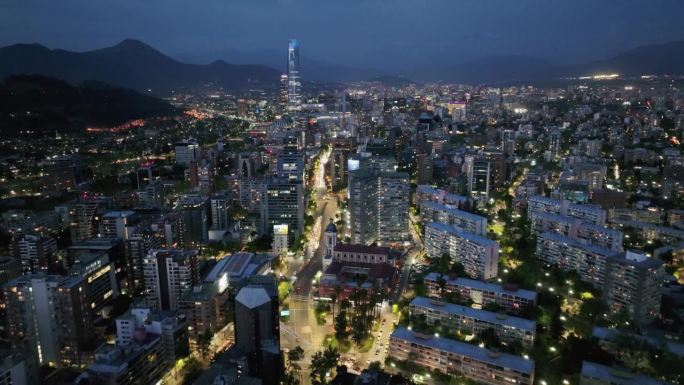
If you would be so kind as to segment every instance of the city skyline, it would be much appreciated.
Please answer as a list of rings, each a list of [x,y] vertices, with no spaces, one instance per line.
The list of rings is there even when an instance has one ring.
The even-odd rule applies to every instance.
[[[684,177],[684,40],[623,51],[628,47],[678,37],[677,11],[684,5],[667,0],[649,8],[634,1],[553,3],[530,0],[485,3],[411,0],[376,0],[335,3],[307,0],[209,1],[198,6],[157,0],[90,3],[70,0],[57,12],[52,4],[4,2],[15,21],[35,11],[35,23],[10,32],[0,23],[0,43],[44,35],[64,47],[97,44],[120,35],[126,40],[81,52],[17,43],[0,48],[0,384],[25,385],[511,385],[672,385],[684,383]],[[263,52],[234,61],[170,56],[175,48],[214,49],[218,58],[239,46]]]
[[[659,1],[659,7],[644,7],[643,2],[628,0],[615,4],[591,1],[573,2],[512,2],[498,1],[493,4],[448,1],[420,2],[410,0],[357,2],[326,4],[307,0],[299,1],[264,0],[256,3],[210,1],[198,7],[181,7],[179,2],[93,2],[73,1],[56,5],[40,1],[30,2],[5,1],[0,32],[0,45],[38,42],[50,47],[81,51],[112,45],[126,38],[141,39],[180,59],[238,59],[242,52],[258,60],[260,51],[276,51],[288,37],[297,36],[307,47],[307,58],[361,68],[385,68],[405,73],[415,68],[428,66],[439,57],[456,62],[503,56],[523,56],[560,65],[603,59],[639,46],[680,40],[684,37],[675,20],[684,10],[682,2],[666,0]],[[259,29],[252,29],[247,20],[264,19]],[[90,23],[77,23],[77,18],[85,18]]]

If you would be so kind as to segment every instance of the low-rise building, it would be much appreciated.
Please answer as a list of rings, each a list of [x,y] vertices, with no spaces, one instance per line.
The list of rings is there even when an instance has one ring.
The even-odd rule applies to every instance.
[[[339,299],[347,298],[356,288],[371,289],[375,286],[385,293],[389,293],[398,281],[399,273],[397,268],[387,263],[364,263],[333,261],[326,269],[321,278],[318,290],[318,295],[322,298],[329,298],[336,290],[340,290]]]
[[[369,246],[365,245],[347,244],[337,243],[332,252],[332,258],[337,261],[344,262],[373,263],[387,263],[393,265],[397,263],[396,253],[393,253],[391,249],[386,247]]]
[[[96,352],[94,362],[87,367],[86,371],[80,375],[78,379],[86,379],[93,383],[99,383],[109,385],[142,385],[158,383],[164,375],[171,367],[164,364],[161,358],[164,354],[163,344],[159,335],[148,333],[140,329],[136,334],[135,342],[125,346],[120,346],[108,344],[102,345]]]
[[[495,352],[473,345],[453,340],[416,333],[404,328],[398,328],[390,336],[389,356],[396,360],[409,361],[424,369],[438,371],[445,374],[453,374],[460,375],[477,382],[493,385],[508,385],[512,383],[524,385],[530,385],[534,383],[534,361],[508,354]]]
[[[504,313],[496,313],[424,297],[416,297],[410,304],[409,309],[411,318],[424,316],[427,324],[432,325],[436,322],[452,330],[457,330],[464,334],[475,335],[486,329],[492,328],[504,343],[513,343],[518,342],[526,349],[532,348],[534,344],[536,325],[535,321],[509,316]]]
[[[583,360],[580,378],[580,385],[674,385],[667,382],[662,381],[621,368],[613,368],[599,364]]]
[[[160,364],[170,367],[174,365],[177,359],[184,357],[189,353],[188,344],[188,323],[187,318],[184,314],[173,311],[166,311],[152,310],[151,308],[134,306],[126,313],[116,319],[116,345],[120,347],[132,346],[136,343],[143,332],[148,335],[155,335],[160,337],[162,345],[163,352],[160,358]]]
[[[660,337],[641,335],[622,329],[599,327],[594,326],[592,330],[592,337],[598,340],[599,345],[605,350],[614,355],[618,353],[621,344],[625,341],[634,341],[638,343],[636,349],[642,350],[644,346],[652,349],[676,356],[684,359],[684,344]]]
[[[474,305],[481,307],[494,302],[508,312],[518,314],[526,308],[536,304],[537,297],[537,293],[532,291],[521,289],[514,285],[504,285],[476,280],[451,276],[444,276],[444,291],[447,293],[455,293],[461,296],[461,298],[467,298],[473,301]],[[440,275],[437,273],[430,273],[424,279],[429,295],[435,297],[440,297],[442,293],[440,285]]]

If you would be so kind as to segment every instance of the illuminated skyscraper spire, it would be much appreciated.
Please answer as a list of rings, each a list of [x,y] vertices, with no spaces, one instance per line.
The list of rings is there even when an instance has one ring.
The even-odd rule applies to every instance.
[[[290,39],[288,47],[288,110],[297,110],[301,109],[302,100],[301,89],[300,67],[299,56],[299,42],[295,39]]]

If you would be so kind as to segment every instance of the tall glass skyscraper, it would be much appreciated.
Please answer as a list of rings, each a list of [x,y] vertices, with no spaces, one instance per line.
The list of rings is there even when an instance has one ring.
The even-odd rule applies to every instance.
[[[299,54],[299,42],[295,39],[290,39],[288,49],[288,110],[297,110],[301,109],[302,100],[301,89],[300,67]]]

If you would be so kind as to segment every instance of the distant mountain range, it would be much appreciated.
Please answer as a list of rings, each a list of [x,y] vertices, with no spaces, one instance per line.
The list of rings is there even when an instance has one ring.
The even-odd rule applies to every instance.
[[[638,47],[604,60],[594,61],[577,65],[563,65],[527,56],[515,56],[515,55],[487,57],[459,62],[452,65],[434,68],[430,71],[422,71],[418,68],[408,72],[407,76],[417,78],[423,73],[423,79],[432,81],[436,80],[470,83],[482,83],[549,80],[564,77],[586,76],[601,73],[618,73],[624,76],[636,76],[645,74],[660,75],[684,75],[684,40],[663,44],[657,44]]]
[[[87,52],[73,52],[57,49],[52,50],[38,44],[18,44],[0,48],[0,79],[13,74],[39,74],[54,77],[73,83],[96,80],[120,87],[130,88],[158,95],[167,95],[173,91],[190,90],[205,87],[222,88],[231,91],[255,88],[274,88],[278,86],[279,75],[285,72],[285,53],[265,50],[249,51],[231,50],[199,55],[177,55],[182,61],[174,59],[139,41],[126,40],[114,46]],[[471,83],[486,83],[547,80],[568,76],[590,75],[599,72],[615,72],[626,75],[656,74],[684,74],[684,41],[642,46],[604,60],[571,66],[554,63],[532,57],[508,55],[467,60],[444,58],[437,64],[433,62],[399,73],[370,68],[360,68],[334,64],[306,57],[301,57],[302,73],[305,81],[329,82],[347,82],[363,80],[372,80],[395,84],[407,83],[413,79],[423,81],[440,81]]]
[[[604,73],[609,72],[617,73],[627,75],[641,75],[645,74],[660,75],[680,75],[684,74],[684,40],[680,40],[663,44],[657,44],[642,46],[635,48],[605,60],[591,62],[579,66],[567,67],[564,71],[560,71],[561,74],[570,75],[588,75],[600,72]]]
[[[38,44],[18,44],[0,48],[0,79],[13,74],[39,74],[62,79],[68,82],[76,83],[88,80],[96,80],[116,86],[151,92],[157,95],[165,95],[171,92],[211,85],[231,90],[277,86],[280,72],[262,65],[233,65],[219,60],[206,65],[184,64],[137,40],[125,40],[114,46],[86,52],[73,52],[57,49],[52,50]]]
[[[529,56],[515,55],[505,55],[491,56],[468,59],[446,57],[422,64],[418,67],[405,69],[399,73],[395,71],[339,65],[303,56],[300,58],[303,76],[306,80],[345,82],[365,80],[380,81],[389,85],[413,82],[409,79],[424,81],[441,81],[475,83],[547,80],[567,76],[577,76],[590,75],[599,72],[615,72],[626,75],[657,74],[684,74],[684,40],[663,44],[657,44],[638,47],[607,59],[575,65],[565,65]],[[286,72],[285,52],[265,50],[224,50],[210,53],[190,55],[186,54],[176,55],[181,60],[196,63],[206,63],[218,58],[234,63],[259,63]],[[403,80],[398,83],[390,80]],[[434,64],[438,62],[450,64]]]
[[[55,131],[66,132],[77,132],[89,127],[111,127],[120,125],[134,119],[173,115],[180,112],[165,101],[154,97],[92,81],[74,86],[63,81],[38,75],[13,75],[0,82],[0,137],[9,138],[16,136],[20,131],[32,131],[34,136],[53,135]]]
[[[180,60],[188,63],[201,64],[208,63],[214,60],[219,59],[232,63],[239,64],[259,63],[276,69],[283,73],[287,72],[286,52],[274,50],[251,50],[230,49],[196,54],[178,54],[173,56]],[[336,64],[312,58],[302,54],[300,58],[301,72],[306,75],[304,79],[321,82],[348,82],[371,79],[388,73],[379,69],[365,68]]]

